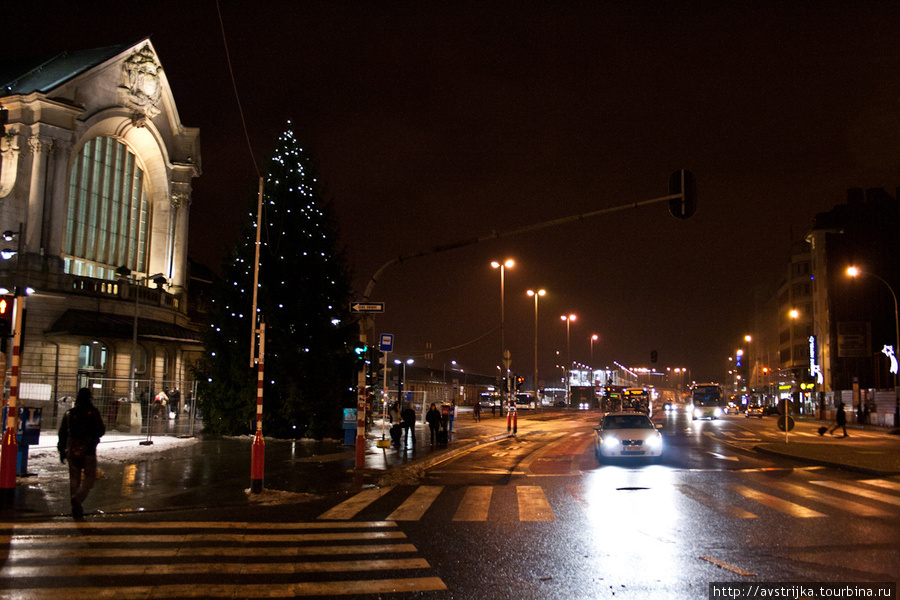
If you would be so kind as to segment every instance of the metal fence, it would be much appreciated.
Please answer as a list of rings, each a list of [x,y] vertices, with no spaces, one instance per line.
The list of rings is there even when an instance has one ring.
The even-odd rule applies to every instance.
[[[91,389],[94,403],[103,416],[107,429],[146,435],[193,435],[199,424],[195,403],[196,393],[196,381],[190,380],[118,379],[95,377],[83,373],[73,377],[58,377],[49,375],[24,373],[20,376],[18,404],[25,407],[38,407],[42,409],[41,430],[54,431],[58,429],[61,420],[66,411],[73,406],[78,389],[85,386]],[[5,395],[8,399],[9,381],[7,377]]]

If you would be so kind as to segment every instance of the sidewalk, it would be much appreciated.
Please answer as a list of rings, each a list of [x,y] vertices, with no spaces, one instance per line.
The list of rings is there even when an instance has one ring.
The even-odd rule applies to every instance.
[[[416,446],[379,448],[376,443],[382,439],[382,419],[376,418],[368,433],[366,443],[366,472],[375,479],[379,485],[394,484],[417,478],[423,470],[479,445],[507,437],[512,434],[507,428],[507,418],[483,413],[480,421],[474,421],[471,412],[462,412],[460,418],[455,418],[448,445],[430,445],[430,428],[419,421],[416,425]],[[529,414],[517,420],[517,433],[525,433],[538,425],[542,417]],[[384,431],[384,438],[390,441],[389,431],[390,423],[386,421]]]
[[[896,435],[896,429],[867,425],[847,424],[848,437],[844,438],[839,428],[837,437],[827,433],[823,436],[800,436],[788,434],[788,442],[771,442],[758,444],[753,448],[762,453],[784,457],[812,464],[837,468],[880,477],[900,474],[900,435]],[[794,431],[814,432],[823,426],[831,428],[835,423],[816,419],[796,419],[796,427]]]

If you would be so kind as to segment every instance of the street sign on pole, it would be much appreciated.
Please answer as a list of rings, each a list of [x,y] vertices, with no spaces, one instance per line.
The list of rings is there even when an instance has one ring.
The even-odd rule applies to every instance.
[[[383,313],[385,306],[383,302],[371,302],[363,303],[359,302],[351,305],[352,312],[359,313]]]
[[[381,334],[379,346],[379,350],[383,352],[392,352],[393,340],[393,334]]]

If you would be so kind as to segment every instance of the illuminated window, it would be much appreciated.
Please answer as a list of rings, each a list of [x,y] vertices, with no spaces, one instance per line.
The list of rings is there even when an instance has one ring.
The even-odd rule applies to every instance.
[[[108,355],[107,347],[99,341],[93,341],[89,343],[82,343],[79,350],[79,371],[105,371]]]
[[[123,265],[138,273],[146,272],[149,237],[149,216],[150,209],[143,171],[137,158],[124,143],[109,137],[98,137],[89,141],[75,159],[70,178],[63,255],[66,273],[103,279],[115,279],[115,268]]]

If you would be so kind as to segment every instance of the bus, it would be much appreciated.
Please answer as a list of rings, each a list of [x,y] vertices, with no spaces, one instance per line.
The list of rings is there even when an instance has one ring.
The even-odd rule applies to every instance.
[[[651,411],[651,400],[650,391],[646,388],[624,388],[623,395],[622,410],[630,410],[650,415]]]
[[[706,383],[704,384],[697,384],[692,387],[692,399],[691,414],[693,420],[704,418],[717,419],[723,415],[726,404],[726,398],[720,385],[713,383]]]

